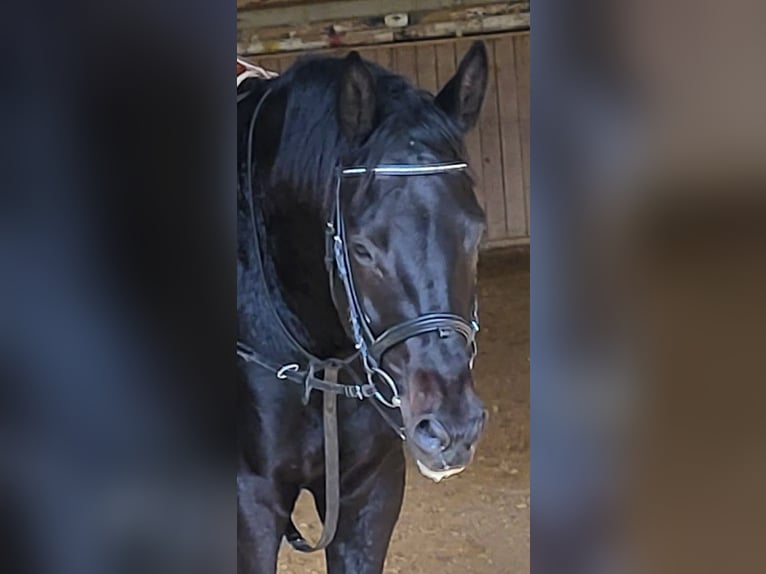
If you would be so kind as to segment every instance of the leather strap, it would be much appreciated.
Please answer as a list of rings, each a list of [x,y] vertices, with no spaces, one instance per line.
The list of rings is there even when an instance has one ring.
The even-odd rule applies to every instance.
[[[337,402],[336,395],[331,392],[323,392],[323,414],[325,465],[325,517],[322,531],[319,540],[312,546],[292,523],[286,535],[286,539],[296,550],[307,553],[315,552],[326,548],[334,538],[338,522],[340,507],[340,481],[337,415]],[[327,367],[324,372],[325,380],[337,383],[338,371],[337,367]]]
[[[308,371],[302,371],[296,363],[280,366],[274,364],[242,342],[237,341],[237,355],[247,362],[253,363],[273,373],[281,380],[286,380],[304,386],[304,403],[308,402],[309,395],[313,389],[350,398],[363,399],[372,397],[376,390],[373,384],[345,384],[337,383],[337,377],[333,380],[328,380],[326,374],[331,369],[337,371],[343,367],[358,382],[358,377],[347,361],[328,360],[317,365],[310,364]],[[323,371],[325,375],[322,379],[316,375],[316,371]],[[355,355],[350,358],[354,360]]]
[[[458,315],[447,313],[433,313],[422,315],[394,326],[387,330],[373,341],[369,348],[370,355],[379,363],[384,353],[389,349],[406,340],[419,335],[435,331],[456,332],[460,333],[469,344],[474,340],[475,332],[471,324]]]

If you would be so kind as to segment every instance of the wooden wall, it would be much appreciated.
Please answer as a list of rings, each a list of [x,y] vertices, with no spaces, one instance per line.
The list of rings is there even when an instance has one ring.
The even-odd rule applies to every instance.
[[[497,34],[483,37],[488,49],[491,70],[487,95],[478,124],[466,139],[472,167],[478,180],[476,191],[487,215],[488,224],[487,247],[528,243],[530,235],[529,220],[530,191],[529,172],[529,84],[529,32]],[[435,92],[450,78],[460,60],[476,37],[380,46],[357,49],[362,56],[403,74],[421,88]],[[288,68],[300,54],[283,54],[248,58],[258,65],[279,72]],[[343,54],[349,49],[330,52]]]

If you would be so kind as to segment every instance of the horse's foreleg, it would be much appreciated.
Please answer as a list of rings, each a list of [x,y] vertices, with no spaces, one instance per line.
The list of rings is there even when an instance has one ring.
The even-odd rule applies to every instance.
[[[356,479],[349,489],[341,489],[341,505],[338,528],[334,540],[326,550],[326,557],[328,574],[381,574],[392,533],[400,512],[404,488],[404,456],[401,448],[396,448],[387,457],[382,466],[373,475]],[[317,496],[320,515],[324,516],[323,507],[323,496]]]
[[[237,574],[275,574],[277,567],[277,559],[279,547],[289,516],[289,511],[285,506],[282,493],[272,484],[263,478],[251,475],[238,475],[237,480],[237,556]]]

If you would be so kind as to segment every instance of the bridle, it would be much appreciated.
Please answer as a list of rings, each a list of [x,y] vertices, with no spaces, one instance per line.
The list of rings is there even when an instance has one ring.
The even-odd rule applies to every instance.
[[[449,312],[427,313],[394,325],[376,336],[363,309],[354,284],[341,199],[342,184],[346,179],[366,175],[389,177],[427,176],[467,170],[468,164],[464,162],[449,163],[389,165],[337,168],[335,178],[335,192],[331,220],[327,222],[325,262],[330,282],[330,290],[336,309],[340,309],[336,300],[335,276],[341,280],[347,303],[349,325],[356,352],[343,359],[316,357],[296,339],[284,323],[269,296],[265,297],[277,324],[293,348],[302,356],[305,367],[297,362],[277,364],[242,341],[237,340],[237,353],[240,358],[274,373],[277,379],[301,384],[304,388],[303,401],[307,405],[312,389],[322,390],[324,397],[324,424],[326,483],[326,513],[323,531],[318,542],[312,547],[291,523],[286,536],[293,547],[304,552],[312,552],[324,548],[332,541],[337,525],[339,509],[339,468],[336,395],[363,400],[372,399],[372,404],[402,441],[407,440],[404,431],[388,414],[382,406],[394,409],[400,407],[401,401],[398,389],[393,379],[382,366],[382,357],[388,350],[413,337],[435,332],[442,338],[457,333],[464,337],[470,349],[470,365],[471,369],[477,350],[475,338],[479,328],[477,303],[475,299],[470,320]],[[256,121],[264,103],[271,92],[269,88],[260,98],[250,119],[247,140],[246,172],[243,192],[248,203],[254,240],[256,266],[266,292],[269,293],[253,201],[253,143]],[[342,371],[348,374],[353,384],[338,384],[338,374]],[[377,380],[384,382],[391,395],[388,399],[378,388]],[[364,382],[352,365],[360,359],[364,375]],[[238,104],[253,92],[246,92],[238,96]]]
[[[475,299],[470,321],[454,313],[427,313],[394,325],[377,336],[373,332],[356,291],[350,263],[345,221],[342,213],[341,190],[344,179],[364,175],[372,171],[375,176],[394,177],[426,176],[466,170],[468,166],[465,162],[406,165],[379,165],[371,168],[361,167],[339,168],[336,177],[333,218],[327,225],[326,265],[330,281],[330,289],[336,308],[340,309],[335,298],[334,278],[337,273],[343,285],[348,307],[348,318],[355,347],[359,353],[368,383],[376,389],[373,397],[388,408],[398,408],[401,402],[396,384],[381,364],[383,355],[390,349],[411,338],[436,331],[440,337],[446,337],[455,332],[463,336],[471,349],[470,365],[472,366],[477,350],[475,336],[479,329],[477,303]],[[387,399],[378,391],[375,378],[381,379],[391,392],[391,398]]]
[[[380,165],[371,168],[363,167],[338,168],[335,179],[335,190],[332,220],[327,223],[325,262],[330,282],[330,290],[337,310],[334,282],[336,275],[340,278],[346,296],[350,329],[356,352],[344,359],[319,359],[303,347],[295,338],[273,309],[281,329],[291,343],[308,361],[308,369],[302,369],[299,363],[287,363],[272,369],[280,380],[298,380],[306,386],[306,398],[313,387],[360,400],[372,398],[389,408],[398,408],[401,403],[398,390],[392,378],[381,366],[382,357],[388,350],[409,339],[426,333],[437,332],[441,338],[455,332],[464,337],[471,348],[470,364],[472,368],[477,349],[475,337],[479,329],[477,300],[473,302],[472,317],[468,320],[454,313],[426,313],[392,326],[376,337],[359,300],[351,270],[345,221],[343,217],[341,195],[342,184],[345,179],[365,175],[372,171],[375,176],[396,177],[426,176],[466,170],[469,164],[463,162],[426,164]],[[327,365],[337,366],[341,370],[348,369],[358,356],[361,360],[368,384],[342,385],[342,390],[337,387],[318,384],[315,375]],[[257,117],[270,89],[260,99],[251,118],[248,134],[247,171],[244,191],[250,206],[250,215],[254,218],[252,199],[252,144]],[[239,341],[238,354],[247,360],[260,355]],[[253,229],[256,245],[256,259],[262,273],[262,259],[257,230],[253,221]],[[375,378],[381,378],[392,394],[388,400],[377,388]],[[397,434],[404,438],[397,427]],[[310,374],[308,381],[304,374]]]

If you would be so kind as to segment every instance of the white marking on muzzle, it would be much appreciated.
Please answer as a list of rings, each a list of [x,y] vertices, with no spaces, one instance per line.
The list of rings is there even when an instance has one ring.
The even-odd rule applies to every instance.
[[[416,460],[417,467],[421,474],[437,483],[444,479],[451,477],[461,472],[466,468],[463,466],[440,471],[435,471],[430,469],[424,465],[418,460]]]

